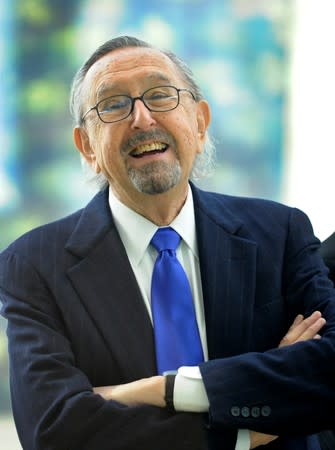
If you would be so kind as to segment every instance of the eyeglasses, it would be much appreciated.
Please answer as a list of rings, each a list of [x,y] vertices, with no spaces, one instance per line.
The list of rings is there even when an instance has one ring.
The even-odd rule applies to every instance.
[[[116,95],[105,98],[92,107],[83,115],[82,120],[84,120],[87,114],[93,110],[96,110],[98,116],[101,121],[105,123],[111,123],[120,121],[127,118],[133,111],[136,100],[141,100],[149,111],[154,112],[166,112],[177,108],[180,101],[180,92],[188,92],[195,101],[195,95],[188,89],[179,89],[173,86],[158,86],[146,90],[141,96],[133,97],[126,95]]]

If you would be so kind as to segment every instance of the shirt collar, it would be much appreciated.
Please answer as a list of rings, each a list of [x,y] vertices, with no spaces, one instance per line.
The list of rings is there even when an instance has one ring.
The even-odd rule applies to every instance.
[[[121,239],[125,247],[128,257],[133,264],[138,265],[141,261],[150,243],[152,237],[157,230],[158,226],[136,212],[129,208],[117,199],[110,187],[109,189],[109,203],[116,227],[119,233]],[[196,258],[198,258],[198,252],[196,236],[196,232],[192,191],[189,186],[187,198],[184,205],[176,218],[171,222],[170,226],[177,231],[183,240],[190,249]]]

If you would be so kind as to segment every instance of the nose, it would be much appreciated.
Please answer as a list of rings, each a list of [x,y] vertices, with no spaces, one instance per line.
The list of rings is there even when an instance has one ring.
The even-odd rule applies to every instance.
[[[156,124],[156,121],[153,116],[151,111],[147,108],[141,99],[136,99],[135,101],[133,110],[132,115],[132,128],[137,129],[146,129]]]

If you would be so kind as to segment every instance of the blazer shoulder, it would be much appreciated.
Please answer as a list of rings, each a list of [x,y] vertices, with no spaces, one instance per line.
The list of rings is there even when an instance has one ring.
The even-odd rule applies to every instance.
[[[279,202],[270,199],[251,197],[237,196],[214,192],[204,191],[198,189],[193,193],[195,194],[197,206],[204,209],[223,208],[240,217],[246,215],[255,215],[261,212],[267,212],[275,214],[281,214],[288,215],[293,210],[297,210],[297,209]]]
[[[302,233],[310,235],[311,231],[311,225],[308,216],[302,211],[298,209],[273,200],[253,197],[236,196],[218,193],[202,191],[195,188],[193,193],[196,218],[197,222],[204,226],[208,226],[212,223],[218,225],[230,233],[233,234],[239,233],[239,235],[255,240],[263,239],[265,235],[267,239],[272,239],[272,237],[285,239],[288,232],[294,232],[299,226]]]

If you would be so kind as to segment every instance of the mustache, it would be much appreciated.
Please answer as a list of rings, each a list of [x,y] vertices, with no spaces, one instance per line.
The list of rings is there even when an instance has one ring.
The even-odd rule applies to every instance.
[[[158,129],[154,129],[152,130],[139,132],[132,136],[123,143],[121,147],[121,151],[123,154],[127,154],[136,147],[140,145],[149,141],[157,141],[165,143],[175,148],[176,143],[175,140],[171,134],[165,131]]]

